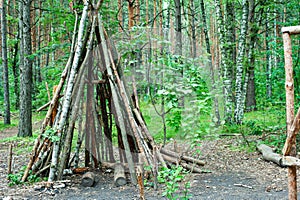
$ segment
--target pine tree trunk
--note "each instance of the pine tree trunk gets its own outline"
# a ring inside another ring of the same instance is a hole
[[[1,24],[1,36],[2,58],[3,72],[3,76],[4,96],[4,105],[5,109],[4,120],[4,124],[9,124],[11,123],[10,114],[10,105],[9,86],[9,82],[8,78],[9,78],[8,72],[8,68],[7,49],[7,31],[6,12],[6,5],[4,1],[5,0],[0,0],[0,4]]]
[[[32,52],[31,41],[31,35],[30,12],[30,8],[31,0],[20,1],[20,7],[22,10],[22,26],[21,45],[23,53],[23,56],[19,56],[24,59],[20,59],[20,64],[21,62],[20,69],[21,73],[20,74],[20,116],[18,136],[24,137],[25,136],[32,136],[32,78],[32,61],[31,56]]]
[[[254,74],[255,66],[255,56],[254,51],[256,46],[257,34],[259,29],[255,22],[255,20],[259,19],[258,24],[260,21],[263,9],[260,9],[260,10],[256,16],[255,7],[255,0],[250,0],[249,2],[250,6],[249,17],[249,33],[250,37],[249,42],[248,63],[248,75],[249,73],[248,80],[246,96],[246,110],[249,111],[256,110],[256,103],[255,82],[255,72]]]
[[[219,106],[219,102],[217,96],[218,95],[215,95],[216,88],[215,83],[215,77],[214,68],[212,62],[212,57],[211,53],[209,37],[207,29],[206,14],[203,0],[200,0],[200,5],[202,14],[203,26],[203,30],[205,38],[206,48],[208,56],[208,60],[210,71],[212,89],[211,93],[213,94],[214,110],[214,116],[212,117],[216,118],[216,125],[220,125],[220,119]]]
[[[234,117],[235,123],[240,124],[242,123],[242,121],[244,113],[244,103],[243,99],[244,95],[243,84],[244,61],[245,50],[246,44],[246,40],[248,25],[248,19],[249,9],[248,0],[243,0],[243,12],[242,16],[241,29],[239,37],[238,55],[237,57],[236,78],[236,87],[235,94],[236,92],[235,100],[236,98]]]
[[[175,25],[176,41],[175,54],[178,55],[182,55],[182,28],[181,11],[181,1],[179,0],[174,0],[175,4]]]

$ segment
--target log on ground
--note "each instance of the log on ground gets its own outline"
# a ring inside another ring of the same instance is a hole
[[[85,187],[90,187],[94,186],[95,182],[95,174],[92,172],[88,172],[84,174],[81,181],[81,185]]]
[[[121,186],[126,185],[127,181],[126,182],[125,172],[124,168],[122,164],[116,164],[114,170],[114,182],[117,187]]]

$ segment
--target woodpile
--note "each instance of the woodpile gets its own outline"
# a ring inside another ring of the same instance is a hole
[[[156,177],[159,166],[168,167],[169,163],[180,165],[193,172],[201,172],[201,167],[204,162],[157,146],[148,130],[139,107],[136,92],[132,92],[132,96],[128,94],[126,83],[122,78],[121,68],[117,51],[104,28],[101,17],[98,11],[102,3],[92,4],[85,3],[81,16],[76,16],[80,21],[75,23],[73,39],[70,56],[65,68],[56,87],[51,101],[47,104],[48,110],[41,128],[41,132],[35,143],[32,154],[22,180],[26,181],[30,170],[35,174],[47,176],[49,182],[62,179],[65,169],[71,169],[75,172],[83,169],[83,173],[92,168],[108,167],[108,162],[115,171],[115,185],[120,186],[126,184],[127,180],[124,173],[127,169],[130,174],[130,180],[132,184],[138,184],[142,170],[141,166],[152,166],[152,174]],[[82,180],[83,186],[92,186],[94,182],[94,177],[92,173],[86,172]],[[118,156],[114,150],[113,133],[117,134],[117,142]],[[84,161],[80,153],[80,148],[84,148]]]

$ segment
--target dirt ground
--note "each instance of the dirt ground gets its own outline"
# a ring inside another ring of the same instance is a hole
[[[200,200],[204,199],[223,200],[259,199],[258,200],[269,199],[280,200],[287,199],[287,169],[279,167],[272,163],[264,161],[258,152],[249,153],[238,151],[233,151],[231,147],[238,144],[243,139],[236,137],[229,137],[211,141],[203,141],[200,147],[202,159],[208,163],[202,168],[209,173],[194,174],[190,177],[191,187],[189,194],[193,195],[190,199]],[[76,199],[80,200],[91,199],[107,200],[114,199],[128,199],[130,200],[139,199],[139,189],[129,184],[124,187],[115,187],[113,184],[113,173],[95,171],[96,177],[96,184],[92,187],[84,187],[80,185],[80,175],[73,175],[70,177],[64,177],[67,181],[59,183],[55,183],[55,188],[48,189],[41,187],[41,183],[25,186],[17,186],[9,187],[7,177],[7,155],[8,143],[0,143],[0,199]],[[30,151],[26,154],[22,155],[13,154],[13,172],[17,171],[28,162]],[[145,193],[146,199],[154,200],[155,199],[166,199],[161,196],[162,189],[161,186],[157,192],[150,188],[146,188]],[[17,134],[13,128],[0,133],[0,139]],[[21,144],[14,143],[14,147]]]

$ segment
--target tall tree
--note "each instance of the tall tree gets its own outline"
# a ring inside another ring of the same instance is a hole
[[[175,25],[176,41],[175,54],[178,55],[182,55],[182,27],[181,10],[181,0],[174,0],[175,4]]]
[[[235,123],[240,124],[242,123],[242,121],[244,113],[244,97],[245,93],[244,88],[244,84],[247,84],[247,81],[243,82],[243,75],[245,71],[244,60],[247,33],[248,29],[248,20],[249,8],[249,4],[248,0],[243,0],[243,9],[241,25],[239,38],[238,51],[237,61],[236,68],[236,82],[235,95],[236,93],[235,100],[236,100],[235,105],[234,117]]]
[[[31,56],[32,52],[31,41],[31,23],[30,14],[31,0],[25,0],[19,2],[20,6],[19,5],[20,13],[22,13],[20,20],[22,24],[21,43],[21,50],[23,53],[23,55],[20,55],[20,105],[19,118],[20,116],[19,125],[18,136],[24,137],[27,136],[32,136],[32,87],[33,83],[32,76],[32,60]]]
[[[203,26],[203,30],[205,38],[206,48],[206,49],[208,56],[208,60],[210,71],[211,80],[212,88],[212,92],[214,95],[216,90],[215,81],[215,77],[214,68],[212,63],[212,59],[210,43],[207,27],[205,7],[204,5],[204,1],[202,0],[200,0],[200,5],[202,14]],[[214,117],[216,120],[216,125],[220,125],[220,121],[219,104],[218,99],[216,95],[213,96],[214,108]]]
[[[7,30],[6,11],[6,5],[4,1],[5,0],[0,0],[0,4],[1,24],[1,32],[2,56],[3,74],[4,94],[5,113],[4,116],[4,124],[9,124],[11,123],[10,116],[10,103],[9,90],[8,69],[7,50]]]
[[[221,7],[220,0],[215,0],[216,15],[217,21],[217,32],[218,32],[221,54],[220,53],[221,63],[221,68],[224,88],[224,92],[225,108],[224,107],[225,122],[229,124],[232,123],[233,102],[232,81],[232,66],[228,63],[227,54],[227,48],[226,50],[227,42],[226,36],[225,34],[227,30],[225,28],[222,13]]]
[[[256,89],[255,82],[255,51],[257,40],[259,28],[259,26],[261,22],[261,18],[263,10],[263,9],[260,8],[258,12],[255,9],[260,2],[261,1],[251,0],[249,2],[249,38],[248,59],[248,80],[245,106],[247,111],[256,110],[256,96],[255,87]]]

